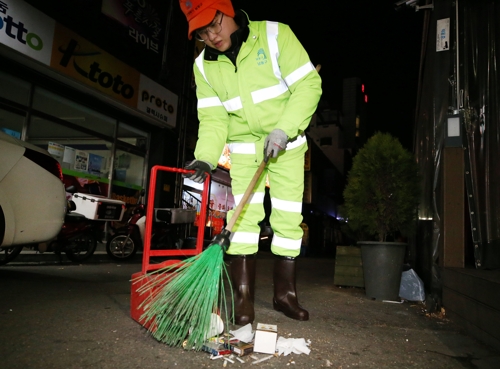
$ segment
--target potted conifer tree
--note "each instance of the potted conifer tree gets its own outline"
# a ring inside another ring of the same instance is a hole
[[[377,300],[398,300],[401,277],[407,243],[398,241],[401,236],[409,236],[415,228],[420,191],[420,183],[417,164],[412,154],[402,146],[398,139],[387,133],[376,132],[366,143],[353,158],[353,165],[348,174],[347,183],[344,193],[344,210],[348,225],[359,238],[357,243],[361,248],[361,252],[366,295]]]

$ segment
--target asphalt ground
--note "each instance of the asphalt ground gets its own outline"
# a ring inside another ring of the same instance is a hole
[[[63,257],[60,261],[51,254],[37,254],[23,253],[13,262],[0,268],[0,369],[32,369],[108,368],[117,369],[140,368],[224,368],[223,359],[211,360],[208,353],[170,347],[155,340],[144,328],[131,318],[130,311],[131,275],[141,270],[141,255],[131,262],[119,263],[110,260],[101,248],[86,264],[72,264]],[[227,362],[225,368],[259,367],[264,368],[445,368],[500,368],[500,353],[473,339],[446,317],[445,311],[435,314],[428,314],[423,303],[404,302],[400,304],[375,301],[366,297],[362,288],[342,287],[333,285],[335,260],[331,258],[298,258],[298,275],[297,286],[300,303],[310,311],[310,320],[305,322],[291,320],[272,308],[272,256],[268,253],[259,253],[256,289],[256,318],[253,329],[258,322],[278,325],[278,335],[287,338],[303,338],[309,342],[310,354],[294,354],[278,356],[256,364],[251,364],[257,360],[249,356],[242,357],[243,363],[233,358],[234,363]],[[267,354],[253,354],[257,359],[267,357]]]

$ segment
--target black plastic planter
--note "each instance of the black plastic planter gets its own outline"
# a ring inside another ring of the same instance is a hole
[[[399,300],[399,292],[407,243],[395,242],[358,242],[357,244],[361,246],[361,250],[366,296],[378,300],[389,300],[394,301]]]

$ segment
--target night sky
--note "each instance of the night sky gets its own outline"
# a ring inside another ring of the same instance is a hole
[[[370,135],[378,130],[390,133],[399,138],[403,145],[411,150],[413,146],[413,127],[417,90],[424,11],[415,12],[412,7],[398,12],[394,8],[395,0],[325,0],[307,1],[233,0],[234,7],[247,11],[251,20],[270,20],[282,22],[289,25],[307,50],[313,63],[323,65],[320,74],[323,80],[323,96],[333,108],[341,108],[342,79],[352,77],[359,77],[365,85],[369,100],[368,113],[368,131]]]

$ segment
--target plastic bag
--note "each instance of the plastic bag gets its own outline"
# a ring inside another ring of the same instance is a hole
[[[423,283],[416,273],[412,268],[408,270],[403,272],[401,280],[399,295],[402,299],[405,299],[411,301],[425,301],[425,292]]]

